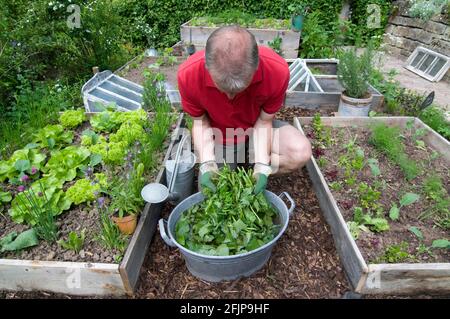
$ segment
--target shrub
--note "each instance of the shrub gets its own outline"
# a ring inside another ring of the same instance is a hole
[[[430,106],[423,110],[419,116],[421,120],[441,135],[448,140],[450,140],[450,121],[448,121],[442,109],[436,106]]]
[[[345,94],[354,98],[363,98],[368,93],[369,83],[373,67],[373,50],[371,45],[369,45],[362,55],[358,56],[355,49],[351,49],[341,52],[337,71],[338,79],[345,90]]]

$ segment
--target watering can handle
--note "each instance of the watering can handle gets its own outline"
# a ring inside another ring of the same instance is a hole
[[[160,234],[163,240],[168,246],[173,247],[177,247],[169,237],[166,232],[166,227],[167,221],[162,218],[159,221],[159,228]]]
[[[179,144],[178,143],[178,148],[176,153],[175,160],[174,170],[172,174],[171,179],[169,182],[168,189],[169,189],[169,193],[172,193],[174,188],[175,182],[178,172],[179,162],[181,153],[185,143],[187,141],[191,142],[188,135],[183,135]],[[190,143],[188,143],[189,145],[189,149],[190,147]]]
[[[288,214],[291,215],[296,206],[295,202],[294,201],[290,195],[286,192],[283,192],[278,196],[281,200],[284,195],[287,199],[288,199],[291,205],[290,206],[288,209]]]

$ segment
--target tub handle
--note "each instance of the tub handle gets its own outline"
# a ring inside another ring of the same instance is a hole
[[[159,221],[159,228],[160,234],[163,240],[168,246],[172,247],[176,247],[176,246],[167,234],[166,229],[166,227],[167,221],[162,218]]]
[[[286,192],[282,192],[278,197],[282,200],[283,200],[282,197],[286,197],[290,203],[291,204],[289,208],[288,207],[288,212],[289,216],[291,215],[296,206],[295,202],[294,201],[290,195]]]

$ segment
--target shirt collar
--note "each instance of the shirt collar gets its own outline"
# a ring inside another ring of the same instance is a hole
[[[261,59],[259,59],[259,64],[257,69],[253,77],[252,81],[250,85],[257,83],[263,80],[263,76],[262,63]],[[213,81],[210,74],[207,69],[205,64],[204,66],[204,73],[205,85],[208,87],[212,87],[216,88],[216,86]]]

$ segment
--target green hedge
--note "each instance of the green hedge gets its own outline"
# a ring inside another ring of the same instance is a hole
[[[209,15],[229,9],[237,9],[247,13],[253,14],[258,18],[270,17],[282,19],[290,18],[290,13],[287,8],[290,4],[301,3],[303,1],[295,0],[246,0],[248,1],[236,0],[225,1],[217,0],[195,0],[191,1],[173,0],[167,0],[163,1],[155,0],[148,0],[146,4],[147,10],[146,16],[146,21],[152,29],[154,35],[155,43],[150,44],[160,47],[166,47],[171,46],[180,39],[180,25],[195,16]],[[307,2],[312,11],[319,10],[321,15],[320,18],[325,27],[330,26],[336,19],[342,7],[342,0],[314,0]],[[133,1],[136,6],[137,1]],[[122,5],[126,6],[126,2]]]

